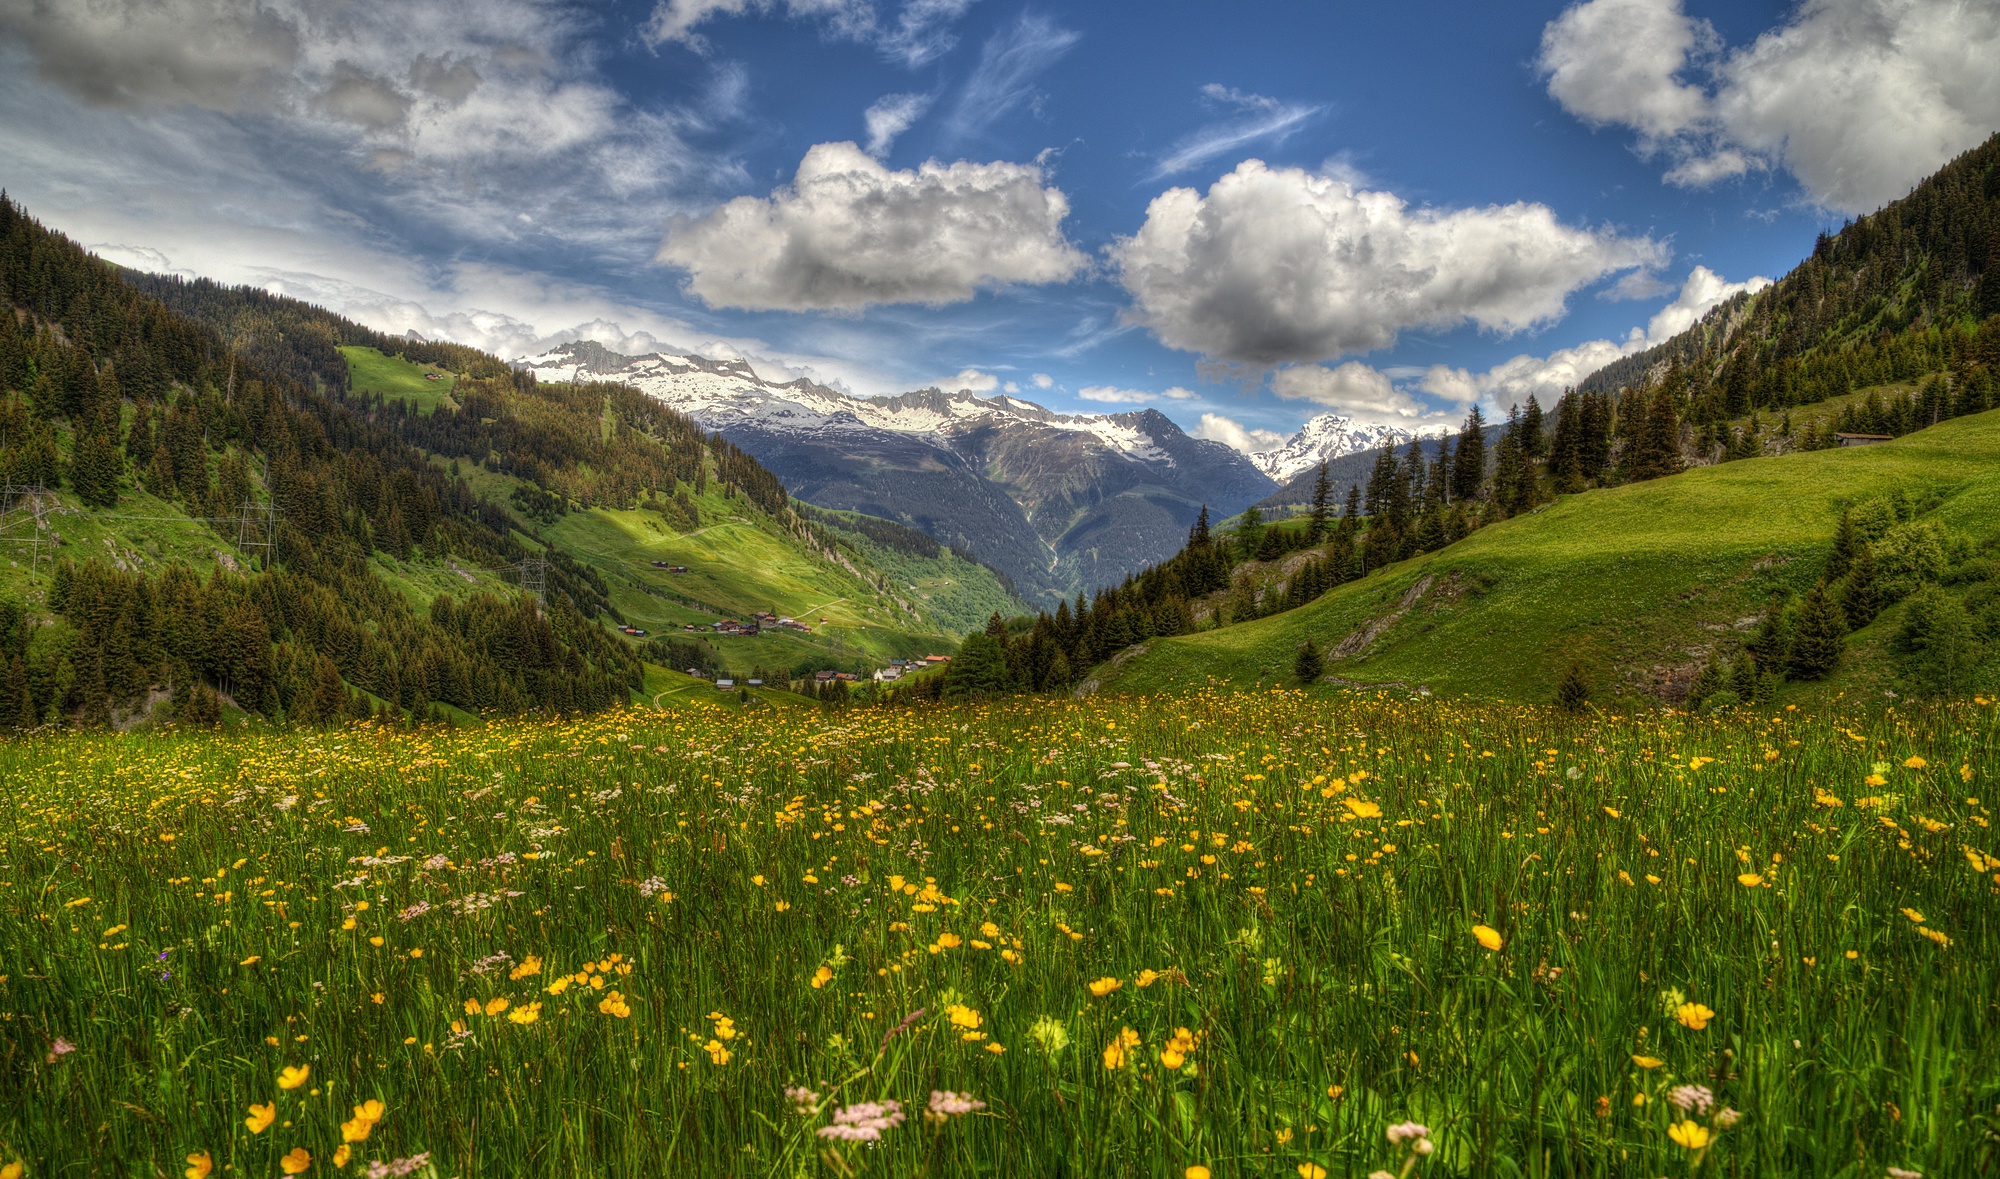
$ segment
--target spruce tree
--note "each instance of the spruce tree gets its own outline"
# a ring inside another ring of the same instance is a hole
[[[1685,702],[1688,711],[1699,711],[1708,700],[1720,692],[1726,690],[1727,674],[1722,662],[1720,652],[1716,651],[1704,666],[1691,686]]]
[[[1871,623],[1882,608],[1881,595],[1876,582],[1876,568],[1871,546],[1861,541],[1855,556],[1840,589],[1839,604],[1850,630],[1859,629]]]
[[[1531,394],[1522,412],[1519,424],[1519,442],[1523,453],[1533,458],[1542,456],[1544,443],[1544,412],[1536,397]]]
[[[1591,694],[1591,685],[1587,674],[1580,661],[1573,660],[1566,665],[1557,682],[1555,694],[1556,707],[1565,712],[1575,714],[1583,713],[1588,707]]]
[[[1832,551],[1822,576],[1829,581],[1837,581],[1845,575],[1856,555],[1860,541],[1853,522],[1851,510],[1843,511],[1835,532]]]
[[[1664,383],[1652,394],[1632,447],[1628,475],[1634,481],[1651,479],[1678,473],[1683,469],[1680,444],[1680,419],[1671,386]]]
[[[1823,583],[1815,586],[1807,595],[1799,613],[1797,625],[1789,653],[1790,678],[1806,680],[1823,678],[1837,667],[1845,651],[1847,628],[1843,612],[1831,599]]]
[[[1073,680],[1073,673],[1067,655],[1058,646],[1050,663],[1044,682],[1044,690],[1058,691],[1068,688]]]
[[[1308,545],[1318,545],[1328,531],[1331,512],[1331,482],[1327,463],[1323,461],[1319,464],[1313,490],[1307,536]]]
[[[1298,651],[1293,668],[1295,678],[1303,685],[1310,685],[1318,681],[1325,671],[1324,659],[1315,642],[1309,636]]]
[[[1485,479],[1486,452],[1483,432],[1486,424],[1476,403],[1469,412],[1458,439],[1453,465],[1451,483],[1451,498],[1456,502],[1469,502],[1477,499]]]

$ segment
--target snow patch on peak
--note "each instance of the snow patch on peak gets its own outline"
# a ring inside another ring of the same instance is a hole
[[[1323,462],[1346,455],[1384,447],[1405,445],[1414,439],[1444,436],[1451,432],[1444,425],[1424,426],[1413,431],[1391,426],[1358,424],[1345,415],[1330,412],[1317,415],[1303,424],[1300,430],[1275,449],[1249,455],[1250,461],[1273,480],[1283,483]]]

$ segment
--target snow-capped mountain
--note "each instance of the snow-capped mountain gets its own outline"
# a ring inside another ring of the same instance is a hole
[[[1029,600],[1041,602],[1103,585],[1177,552],[1202,505],[1218,520],[1270,493],[1278,485],[1244,455],[1220,443],[1194,439],[1159,412],[1065,415],[1019,398],[927,389],[889,397],[854,398],[804,379],[781,383],[762,378],[744,361],[673,355],[624,356],[587,341],[516,361],[545,381],[609,380],[630,384],[747,450],[807,502],[890,518],[971,550],[1009,575]]]
[[[1278,448],[1250,455],[1250,460],[1258,469],[1281,484],[1325,461],[1360,452],[1405,445],[1413,439],[1441,437],[1451,432],[1444,425],[1424,426],[1412,431],[1390,426],[1356,424],[1347,416],[1330,412],[1314,416]]]

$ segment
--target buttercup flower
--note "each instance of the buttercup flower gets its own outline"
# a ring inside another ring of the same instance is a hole
[[[1496,929],[1482,924],[1473,926],[1472,933],[1479,944],[1487,950],[1496,952],[1500,950],[1504,943],[1502,936]]]
[[[1702,1150],[1710,1144],[1712,1136],[1707,1128],[1691,1120],[1684,1120],[1669,1127],[1668,1134],[1673,1141],[1689,1150]]]
[[[1687,1002],[1678,1006],[1675,1012],[1676,1019],[1684,1026],[1692,1030],[1703,1030],[1716,1013],[1700,1003]]]

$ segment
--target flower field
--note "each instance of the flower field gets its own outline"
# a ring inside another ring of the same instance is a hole
[[[643,713],[454,730],[34,738],[0,747],[0,1175],[1162,1175],[1990,1175],[2000,1160],[2000,838],[1989,824],[2000,720],[1989,701],[1849,716],[1561,717],[1546,711],[1269,691],[920,709]]]

